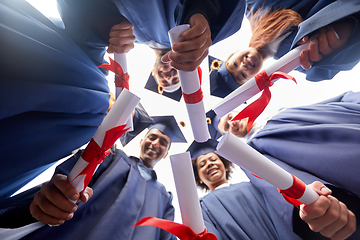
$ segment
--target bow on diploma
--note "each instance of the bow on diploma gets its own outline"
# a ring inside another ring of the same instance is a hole
[[[275,72],[268,76],[264,69],[255,76],[255,80],[260,91],[263,90],[262,94],[259,99],[256,100],[245,108],[237,115],[231,120],[233,121],[243,119],[249,117],[247,128],[248,133],[252,125],[255,120],[263,111],[269,102],[271,98],[271,93],[269,87],[273,85],[272,80],[280,78],[293,80],[296,84],[295,78],[285,73],[281,72]]]
[[[152,226],[157,227],[166,231],[169,232],[177,237],[181,240],[217,240],[217,238],[213,233],[209,233],[206,228],[203,232],[199,234],[195,234],[192,229],[187,226],[183,224],[176,223],[172,221],[157,218],[153,217],[144,217],[136,223],[133,227],[140,226]]]
[[[104,159],[109,155],[111,147],[119,137],[124,133],[130,128],[126,128],[125,129],[126,125],[121,125],[106,131],[103,143],[101,147],[97,144],[93,137],[86,148],[83,152],[81,156],[85,161],[89,163],[71,182],[72,182],[78,177],[85,174],[84,185],[85,188],[88,185],[95,171],[98,164],[101,164]]]
[[[203,98],[203,93],[201,88],[202,78],[202,71],[200,67],[197,68],[197,69],[200,82],[200,86],[199,90],[191,94],[185,94],[184,92],[182,93],[184,98],[184,102],[188,104],[194,104],[200,102]]]
[[[129,78],[130,78],[128,73],[124,73],[123,69],[122,68],[119,63],[110,58],[110,64],[103,64],[97,67],[100,68],[104,68],[115,73],[115,86],[118,87],[125,88],[129,90]]]

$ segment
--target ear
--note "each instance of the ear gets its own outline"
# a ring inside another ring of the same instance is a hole
[[[167,151],[163,158],[164,160],[166,158],[169,152],[168,149]]]
[[[141,139],[139,144],[141,147],[141,145],[143,141],[143,139]]]
[[[151,71],[152,76],[155,76],[155,72],[154,67]]]

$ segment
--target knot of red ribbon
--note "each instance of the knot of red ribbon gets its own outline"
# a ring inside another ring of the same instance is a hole
[[[200,67],[197,68],[200,83],[200,87],[196,92],[189,94],[182,93],[184,98],[184,102],[188,104],[194,104],[199,102],[202,101],[203,97],[203,93],[201,88],[202,78],[202,71]]]
[[[72,181],[81,175],[85,175],[84,188],[88,185],[95,171],[98,164],[101,164],[104,159],[109,155],[111,147],[119,137],[125,133],[129,128],[125,128],[127,124],[124,124],[111,129],[106,131],[103,143],[101,148],[92,137],[88,145],[83,152],[81,156],[83,160],[89,163]]]
[[[268,104],[271,98],[271,93],[269,87],[273,85],[272,80],[280,78],[293,80],[296,84],[295,78],[285,73],[281,72],[275,72],[268,76],[264,69],[255,76],[255,80],[260,91],[264,90],[263,91],[261,96],[256,100],[245,108],[237,115],[231,120],[233,121],[238,120],[246,118],[249,118],[247,127],[247,131],[249,132],[253,123],[256,119],[263,111]]]
[[[212,233],[208,232],[206,228],[203,232],[199,234],[195,234],[192,229],[187,226],[183,224],[176,223],[172,221],[166,220],[153,217],[144,217],[136,223],[133,227],[140,226],[154,226],[169,232],[177,237],[181,240],[217,240],[217,237]]]
[[[302,204],[301,202],[296,199],[298,199],[302,197],[305,191],[306,187],[305,183],[293,175],[291,174],[293,179],[293,183],[291,187],[287,189],[283,190],[280,190],[279,188],[279,192],[282,193],[283,196],[286,201],[297,207]]]
[[[115,73],[115,86],[118,87],[125,88],[129,90],[129,79],[130,77],[128,73],[124,73],[124,72],[121,66],[117,62],[110,58],[110,64],[103,64],[97,67],[100,68],[104,68]]]

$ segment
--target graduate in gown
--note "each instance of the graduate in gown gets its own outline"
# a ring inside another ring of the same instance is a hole
[[[57,205],[58,209],[46,214],[37,210],[37,206],[43,207],[41,194],[46,194],[45,188],[51,188],[53,183],[61,190],[56,197],[61,198],[71,210],[74,206],[62,194],[62,193],[70,199],[74,193],[69,185],[65,184],[65,189],[61,189],[60,185],[61,181],[54,181],[60,175],[55,175],[50,183],[46,183],[40,192],[36,195],[30,207],[31,214],[39,220],[52,225],[62,224],[54,228],[44,225],[28,234],[22,239],[140,239],[144,239],[145,235],[149,239],[176,239],[169,233],[153,227],[131,228],[135,223],[143,217],[150,216],[170,220],[174,220],[174,209],[172,205],[172,194],[167,192],[164,186],[156,180],[156,174],[153,168],[157,162],[166,156],[171,143],[185,140],[173,116],[162,116],[160,117],[153,117],[154,123],[140,144],[140,157],[129,157],[123,151],[113,148],[111,153],[104,161],[96,172],[90,184],[93,190],[93,196],[88,190],[84,191],[91,197],[86,197],[87,203],[78,203],[77,209],[69,212],[61,210],[61,204]],[[9,207],[1,211],[8,212],[7,216],[2,216],[1,227],[18,227],[21,219],[29,217],[29,201],[25,201],[24,196],[20,195],[15,197],[12,201],[8,203]],[[82,152],[78,153],[57,168],[57,173],[68,174]],[[0,234],[20,233],[24,228],[16,228],[12,232],[0,230]],[[23,209],[22,215],[14,215],[16,207],[19,211]],[[68,214],[72,215],[69,219]],[[30,196],[28,200],[32,201]]]
[[[346,204],[356,215],[359,220],[360,196],[360,183],[358,175],[360,151],[359,152],[360,134],[360,93],[347,92],[339,96],[313,105],[286,109],[269,120],[263,129],[258,132],[248,143],[252,147],[272,161],[299,178],[307,184],[318,179],[333,190],[333,195]],[[286,222],[297,221],[293,214],[293,207],[288,205],[284,207],[285,200],[272,191],[277,189],[266,182],[252,176],[249,172],[245,171],[250,180],[258,187]],[[360,234],[358,229],[353,239],[358,239]]]
[[[341,47],[341,51],[336,51],[328,47],[324,48],[320,47],[321,41],[315,38],[313,42],[313,48],[318,53],[306,58],[312,60],[305,65],[305,61],[301,64],[308,70],[298,67],[297,70],[306,73],[306,80],[315,81],[321,81],[325,79],[331,79],[340,71],[344,71],[352,69],[359,61],[360,41],[359,21],[360,17],[359,13],[360,9],[360,5],[358,1],[354,0],[350,1],[300,1],[296,0],[286,1],[266,1],[268,0],[259,1],[247,0],[247,17],[250,18],[251,12],[255,12],[262,7],[262,12],[271,9],[291,9],[299,13],[303,20],[295,30],[291,31],[283,38],[274,51],[274,58],[278,59],[293,48],[306,36],[310,38],[322,28],[328,32],[328,36],[333,29],[325,27],[334,23],[340,20],[344,20],[351,24],[351,29],[350,36],[347,40],[345,45]],[[341,27],[345,23],[339,22],[340,29],[336,31],[341,31]],[[327,44],[331,46],[329,37]],[[339,40],[342,40],[338,33]]]
[[[66,156],[89,141],[101,123],[108,109],[109,103],[109,94],[108,83],[104,75],[84,51],[80,48],[57,26],[24,0],[5,0],[0,2],[0,50],[1,54],[0,63],[1,72],[0,115],[0,157],[1,161],[0,180],[0,199],[6,198],[47,168],[54,162]]]
[[[275,210],[266,198],[251,181],[234,184],[227,183],[231,173],[231,163],[214,152],[216,148],[217,141],[211,139],[204,143],[193,142],[189,149],[193,159],[193,165],[196,183],[203,190],[210,190],[211,192],[202,198],[200,200],[203,216],[207,229],[215,234],[220,239],[301,239]],[[326,194],[320,193],[320,189],[327,189],[322,183],[316,182],[310,186],[322,196],[313,204],[302,208],[303,213],[318,219],[328,219],[328,216],[320,214],[314,217],[314,207],[324,207],[329,212],[334,211],[328,206],[324,206],[324,200],[332,199],[334,206],[340,204],[338,200],[332,197],[328,196],[330,192]],[[318,226],[317,230],[326,235],[326,227],[331,226],[336,234],[344,234],[342,239],[353,232],[345,228],[337,228],[337,222],[329,221],[328,225]],[[345,224],[353,227],[355,224],[355,218],[353,214],[347,210],[340,214],[349,214],[353,217]],[[311,219],[306,218],[302,215],[303,220],[308,222],[310,227],[314,227]],[[284,202],[280,207],[291,204]],[[305,238],[303,239],[320,239],[319,238]],[[276,193],[281,196],[276,189]],[[340,213],[337,209],[335,212]]]
[[[168,31],[175,26],[189,22],[189,20],[194,14],[199,13],[206,18],[209,29],[206,29],[206,33],[202,39],[198,39],[201,43],[208,44],[208,35],[211,30],[210,45],[201,47],[201,54],[196,52],[194,54],[202,60],[207,54],[202,57],[203,52],[213,43],[215,43],[230,36],[240,29],[245,10],[245,1],[219,1],[215,0],[207,1],[185,1],[173,0],[164,2],[160,1],[138,1],[122,0],[106,1],[90,0],[92,1],[78,0],[73,1],[67,0],[60,0],[58,3],[59,11],[64,22],[67,34],[77,42],[84,46],[89,46],[89,51],[95,52],[100,46],[104,46],[109,44],[109,34],[113,27],[126,19],[134,25],[134,33],[137,43],[143,43],[158,49],[156,46],[162,46],[171,49]],[[98,58],[102,60],[102,53],[98,51]],[[197,65],[191,66],[196,68],[201,61]]]

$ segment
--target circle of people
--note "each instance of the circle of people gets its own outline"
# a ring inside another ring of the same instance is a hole
[[[154,166],[167,156],[171,144],[186,141],[174,116],[150,116],[139,102],[132,115],[133,128],[119,137],[123,147],[147,127],[147,132],[140,143],[139,157],[129,156],[114,144],[96,170],[88,186],[80,193],[70,184],[67,177],[84,150],[79,148],[90,141],[115,101],[115,96],[109,92],[106,69],[98,67],[106,63],[104,53],[128,53],[137,43],[146,44],[154,51],[156,58],[145,88],[179,102],[182,96],[179,71],[195,71],[203,60],[209,60],[210,94],[222,99],[254,77],[262,68],[264,61],[269,58],[278,59],[299,45],[309,44],[300,54],[300,65],[296,70],[305,73],[307,81],[320,81],[333,78],[338,72],[350,70],[360,61],[360,5],[358,1],[266,1],[242,1],[212,0],[184,1],[140,1],[58,0],[57,5],[62,20],[61,24],[45,17],[25,0],[5,0],[0,3],[2,109],[0,118],[1,140],[0,156],[2,160],[0,179],[0,235],[2,239],[177,239],[169,232],[153,226],[132,227],[140,220],[147,216],[174,221],[173,197],[157,179]],[[193,171],[197,187],[209,192],[199,200],[206,230],[221,239],[360,239],[358,224],[360,201],[360,179],[357,175],[360,155],[360,93],[347,92],[328,100],[307,106],[284,109],[263,124],[249,123],[249,118],[233,120],[238,112],[232,111],[220,118],[213,110],[205,113],[210,139],[205,142],[192,142],[188,148],[192,159]],[[287,202],[274,186],[243,169],[250,181],[233,184],[228,184],[234,167],[232,162],[215,152],[218,141],[227,132],[245,140],[248,145],[279,166],[300,179],[320,196],[313,204],[296,207]],[[207,56],[210,46],[232,35],[240,29],[244,15],[250,21],[252,34],[248,49],[236,51],[225,60]],[[70,158],[58,166],[50,181],[14,196],[15,192],[59,160],[75,152]],[[180,35],[179,41],[171,45],[168,35],[170,28],[187,23],[191,28]]]

